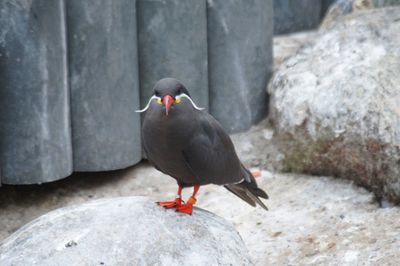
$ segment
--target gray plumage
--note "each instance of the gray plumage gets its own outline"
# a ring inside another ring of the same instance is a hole
[[[142,129],[143,146],[149,161],[160,171],[176,179],[179,184],[185,187],[189,187],[196,184],[203,185],[212,184],[223,185],[230,191],[251,205],[256,207],[256,203],[267,209],[259,197],[267,199],[267,194],[257,187],[256,181],[249,171],[242,165],[236,153],[232,142],[229,136],[223,129],[217,120],[205,111],[197,109],[187,97],[181,97],[180,102],[172,105],[167,116],[165,105],[156,99],[151,100],[144,117]],[[154,95],[162,99],[168,94],[176,100],[178,95],[185,94],[191,96],[183,84],[176,79],[166,78],[157,82],[154,88]]]

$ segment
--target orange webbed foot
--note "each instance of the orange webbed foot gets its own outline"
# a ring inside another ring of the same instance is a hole
[[[193,206],[196,202],[196,199],[194,197],[190,197],[187,203],[185,204],[181,204],[180,206],[176,207],[176,211],[181,213],[185,213],[191,215],[193,211]]]
[[[182,199],[180,198],[176,198],[176,199],[171,201],[157,202],[157,204],[167,209],[174,208],[176,208],[182,205]]]

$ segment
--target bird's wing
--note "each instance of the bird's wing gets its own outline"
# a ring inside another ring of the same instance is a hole
[[[241,181],[243,178],[241,172],[241,164],[237,156],[232,142],[230,138],[217,121],[211,116],[204,112],[199,121],[199,129],[192,137],[189,144],[183,151],[183,156],[186,164],[200,184],[207,184],[211,183],[221,185],[235,183]]]

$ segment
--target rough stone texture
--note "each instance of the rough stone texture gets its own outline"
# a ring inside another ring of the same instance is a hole
[[[68,30],[72,119],[74,171],[93,171],[119,169],[135,164],[141,159],[140,132],[140,118],[135,112],[139,107],[139,91],[135,1],[129,0],[103,1],[93,0],[86,1],[76,0],[66,1],[68,12]]]
[[[278,70],[283,63],[289,58],[296,54],[302,49],[313,44],[314,40],[319,36],[318,31],[308,31],[300,32],[284,35],[275,36],[273,40],[274,65],[274,71]]]
[[[327,28],[338,21],[339,21],[341,16],[346,15],[353,12],[356,12],[373,8],[378,8],[388,6],[400,5],[400,0],[334,0],[336,1],[326,0],[332,3],[327,10],[322,25],[323,28]]]
[[[274,34],[281,34],[316,28],[319,25],[321,13],[321,0],[274,0]]]
[[[283,171],[283,159],[284,157],[278,146],[275,142],[275,138],[273,136],[274,130],[269,124],[267,120],[264,120],[247,131],[231,135],[237,153],[242,162],[249,167],[255,167],[267,169],[271,171]]]
[[[284,162],[287,171],[339,176],[352,179],[372,190],[380,198],[385,197],[396,203],[400,202],[400,112],[399,108],[400,104],[400,47],[400,8],[386,8],[355,13],[338,22],[330,29],[322,33],[313,46],[307,48],[287,61],[274,76],[269,88],[271,95],[271,118],[276,130],[276,134],[285,157]]]
[[[205,0],[139,0],[137,5],[138,11],[139,57],[140,71],[141,105],[144,107],[153,93],[153,87],[158,80],[165,77],[173,77],[178,79],[184,83],[191,93],[192,97],[198,106],[208,108],[208,87],[207,64],[207,34],[206,7]]]
[[[69,98],[67,81],[66,34],[64,22],[64,5],[62,0],[49,1],[35,0],[5,0],[0,2],[0,151],[0,183],[15,184],[27,184],[47,182],[59,179],[69,175],[72,170],[71,145],[69,115]]]
[[[229,1],[223,0],[208,0],[208,20],[209,80],[210,90],[210,110],[213,116],[230,132],[242,131],[250,128],[254,123],[258,122],[265,116],[267,108],[267,95],[265,89],[271,74],[273,61],[272,56],[273,16],[272,0],[250,0],[246,1],[234,0]]]
[[[164,209],[148,199],[139,197],[109,199],[91,202],[83,205],[56,210],[41,217],[22,228],[4,241],[0,247],[0,265],[7,265],[178,265],[252,265],[248,253],[241,238],[232,225],[221,218],[209,212],[196,208],[192,216]]]

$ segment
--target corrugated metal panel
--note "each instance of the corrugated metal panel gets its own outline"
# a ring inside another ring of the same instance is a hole
[[[135,1],[129,0],[67,0],[67,10],[71,97],[74,170],[79,171],[94,171],[118,169],[130,166],[138,162],[141,158],[140,133],[140,118],[134,111],[139,108],[139,95],[136,20],[136,14]]]
[[[190,91],[192,96],[198,105],[204,107],[208,107],[208,88],[207,65],[207,36],[206,5],[205,0],[171,0],[167,1],[161,0],[138,0],[138,24],[140,71],[141,93],[141,105],[145,106],[153,91],[152,90],[155,82],[164,77],[173,77],[182,81]]]
[[[67,76],[64,5],[62,0],[44,1],[46,0],[16,1],[0,1],[0,132],[0,166],[2,174],[2,182],[9,184],[26,184],[47,182],[59,179],[69,175],[72,169]]]
[[[211,113],[217,118],[228,131],[233,132],[246,130],[256,122],[260,121],[266,114],[267,104],[266,86],[272,71],[273,4],[271,0],[250,0],[242,1],[208,0],[208,33],[210,104]]]

